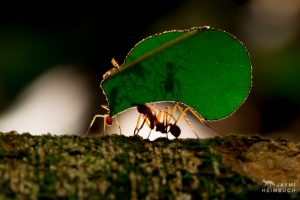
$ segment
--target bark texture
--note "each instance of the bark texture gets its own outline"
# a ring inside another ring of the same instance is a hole
[[[0,134],[0,199],[152,199],[271,199],[275,198],[288,199],[300,198],[300,143],[293,143],[283,139],[270,139],[257,136],[236,136],[218,137],[202,140],[191,139],[179,140],[169,140],[161,138],[154,141],[144,140],[139,137],[127,137],[115,135],[100,137],[58,136],[47,135],[39,136],[33,136],[29,134],[18,134],[14,132]],[[272,187],[265,186],[262,180],[271,181],[276,184],[281,183],[290,183],[289,188],[294,188],[296,192],[265,192]]]

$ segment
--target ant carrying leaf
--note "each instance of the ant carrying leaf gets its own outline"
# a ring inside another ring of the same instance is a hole
[[[104,74],[101,87],[107,99],[107,113],[103,115],[97,115],[96,118],[100,117],[105,119],[104,129],[111,122],[110,118],[128,109],[135,105],[141,115],[138,119],[135,132],[137,134],[141,128],[139,125],[141,119],[151,130],[155,129],[162,133],[170,133],[176,137],[180,136],[177,126],[179,120],[184,119],[188,123],[185,114],[188,111],[197,118],[200,123],[206,125],[205,121],[214,120],[218,120],[229,116],[237,110],[246,99],[250,92],[252,72],[249,55],[244,45],[236,38],[225,31],[207,27],[198,27],[187,30],[163,32],[149,37],[136,44],[126,57],[124,62],[120,67],[114,59],[112,61],[113,68]],[[150,106],[149,102],[167,102],[165,101],[174,102],[174,108],[169,112],[168,108],[162,108],[158,109]],[[182,114],[177,120],[173,119],[176,109]],[[178,103],[182,103],[188,107],[182,108]],[[173,131],[173,127],[178,130]]]
[[[145,122],[150,129],[147,139],[149,139],[152,130],[166,134],[167,139],[170,132],[176,139],[181,135],[181,130],[177,123],[183,118],[188,126],[192,131],[198,140],[200,138],[190,123],[186,116],[186,112],[188,111],[195,116],[197,120],[201,123],[207,126],[220,135],[217,131],[206,124],[203,118],[190,108],[191,107],[182,108],[178,102],[174,102],[174,105],[170,114],[169,110],[169,106],[167,106],[163,109],[155,105],[145,104],[134,104],[137,108],[137,109],[140,114],[138,118],[136,126],[134,131],[134,135],[137,135],[144,126]],[[180,115],[176,118],[174,117],[177,110],[179,110]],[[143,118],[143,121],[140,127],[139,125],[141,118]],[[156,115],[156,110],[158,111]]]

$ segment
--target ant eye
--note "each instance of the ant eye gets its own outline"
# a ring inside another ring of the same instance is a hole
[[[106,118],[106,122],[108,125],[112,125],[113,121],[114,120],[110,117],[108,117]]]

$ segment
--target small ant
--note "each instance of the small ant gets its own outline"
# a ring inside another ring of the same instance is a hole
[[[109,77],[114,73],[118,71],[119,71],[120,67],[119,63],[117,62],[115,58],[112,58],[111,63],[113,67],[105,73],[104,73],[103,77],[103,81]]]
[[[101,108],[105,109],[107,112],[107,113],[102,115],[100,114],[95,115],[91,122],[90,121],[90,125],[85,135],[88,135],[90,131],[91,128],[95,122],[96,119],[99,118],[103,118],[104,122],[104,126],[103,127],[105,132],[107,124],[109,126],[111,126],[113,123],[113,119],[110,115],[110,111],[108,106],[106,105],[101,105]],[[113,58],[112,57],[111,63],[113,67],[109,70],[103,75],[103,81],[110,77],[113,73],[117,72],[120,68],[120,66],[118,62]],[[116,121],[117,125],[119,129],[121,135],[121,130],[117,120]]]

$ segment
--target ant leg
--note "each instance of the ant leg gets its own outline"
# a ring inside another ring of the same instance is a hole
[[[138,128],[141,116],[141,114],[139,114],[139,115],[136,126],[134,130],[134,135],[138,134],[135,132],[140,129]]]
[[[168,120],[167,123],[170,124],[171,119],[175,117],[174,116],[176,110],[179,105],[176,101],[174,104],[175,104],[172,109],[172,111]]]
[[[112,57],[111,63],[113,66],[113,68],[112,68],[106,72],[105,72],[103,76],[103,80],[107,79],[109,77],[114,73],[118,72],[120,68],[120,66],[117,61],[113,58]]]
[[[139,132],[143,127],[146,121],[145,117],[144,120],[140,128],[138,129],[136,134],[134,135],[138,135]]]
[[[158,106],[154,104],[155,105],[149,105],[147,103],[147,107],[148,105],[153,111],[155,109],[159,110],[159,113],[158,112],[157,117],[158,121],[160,121],[161,114],[160,113],[161,112],[163,112],[163,109]],[[175,121],[174,115],[173,117],[174,113],[173,115],[168,112],[168,108],[167,110],[167,112],[166,116],[170,116],[170,117],[167,121],[168,123],[166,124],[170,124],[171,119],[174,119]]]
[[[167,111],[169,111],[169,107],[167,105],[164,110],[164,119],[163,117],[164,122],[163,120],[164,125],[168,125],[169,123],[168,122],[168,118],[167,120],[169,112]]]
[[[197,119],[203,124],[218,134],[218,135],[223,137],[223,136],[219,131],[212,127],[208,125],[202,117],[203,116],[201,116],[197,113],[191,108],[188,108],[189,111],[195,116],[196,116]]]
[[[156,116],[157,120],[160,121],[162,113],[161,109]]]
[[[169,116],[171,117],[168,119],[169,112],[169,108],[167,105],[164,110],[164,122],[163,122],[166,128],[170,123],[170,121],[173,116]],[[166,129],[166,136],[168,140],[168,132]]]
[[[108,105],[102,104],[101,107],[102,108],[108,111],[109,111],[109,109]]]
[[[163,110],[159,107],[154,104],[156,103],[153,103],[153,105],[147,103],[146,105],[145,103],[146,106],[150,108],[153,113],[155,114],[155,109],[157,109],[159,111]]]
[[[114,68],[119,69],[120,67],[119,63],[117,62],[115,58],[112,58],[111,63],[112,64]]]
[[[161,108],[156,105],[155,106],[155,102],[153,105],[147,104],[146,104],[152,111],[156,109],[158,110],[158,112],[156,116],[157,120],[160,121],[161,119],[162,112],[163,112]]]
[[[87,131],[84,136],[87,136],[88,135],[90,130],[94,123],[97,118],[103,118],[104,122],[104,126],[103,129],[104,127],[103,133],[105,133],[106,125],[106,120],[105,120],[108,115],[103,115],[97,114],[99,115],[95,115],[91,122],[89,127]]]
[[[179,117],[177,119],[175,123],[176,125],[182,117],[183,116],[185,121],[192,131],[197,138],[199,139],[199,137],[196,132],[192,126],[189,122],[188,119],[187,119],[185,114],[187,110],[185,109],[184,111],[183,109],[179,104],[178,102],[175,102],[175,105],[173,109],[174,112],[174,114],[176,109],[178,106],[178,110],[179,109],[181,113]]]
[[[198,138],[199,138],[198,136],[191,125],[186,117],[185,113],[187,110],[184,111],[183,108],[182,109],[178,102],[175,102],[171,112],[171,114],[170,114],[167,112],[168,115],[170,115],[169,120],[168,118],[167,124],[170,124],[170,122],[174,116],[174,115],[176,111],[178,106],[178,110],[179,109],[181,113],[177,120],[176,120],[174,124],[176,125],[182,117],[183,116],[186,122],[196,136]]]
[[[150,126],[149,122],[148,122],[146,117],[140,114],[137,121],[136,127],[134,131],[134,135],[137,135],[139,132],[143,127],[145,123],[146,123],[146,124],[149,128]],[[145,119],[144,120],[141,126],[138,128],[141,116]]]
[[[152,131],[152,129],[150,129],[150,131],[147,138],[148,140]]]
[[[118,116],[115,116],[115,120],[119,130],[120,135],[122,135],[121,128],[118,122],[117,117]]]
[[[193,108],[187,107],[183,110],[184,109],[180,107],[178,102],[175,103],[178,104],[178,107],[182,113],[181,113],[180,117],[176,120],[180,120],[178,119],[181,118],[184,113],[185,122],[186,121],[187,123],[191,128],[193,130],[191,125],[189,123],[185,115],[186,112],[189,111],[204,125],[211,129],[221,136],[223,136],[220,132],[208,125],[205,121],[202,116],[201,116],[192,109]],[[193,132],[195,133],[194,130]]]

